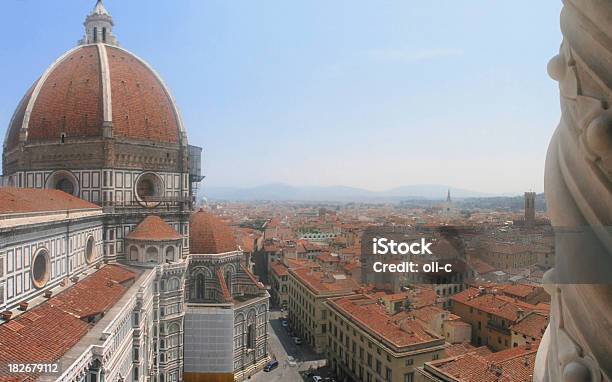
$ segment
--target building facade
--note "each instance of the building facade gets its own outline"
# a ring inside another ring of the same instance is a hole
[[[312,346],[316,353],[323,355],[328,344],[327,335],[329,328],[328,318],[329,310],[325,303],[330,298],[353,294],[361,288],[356,282],[343,274],[324,271],[316,265],[309,262],[303,266],[293,269],[289,269],[288,316],[290,324],[296,334]]]
[[[326,304],[329,310],[329,324],[327,356],[335,373],[350,380],[370,382],[379,381],[393,381],[412,382],[416,381],[415,369],[427,362],[443,358],[447,345],[443,337],[438,335],[406,313],[391,316],[375,297],[364,294],[330,299]]]
[[[472,345],[481,346],[485,345],[496,351],[512,348],[512,327],[530,312],[541,312],[547,314],[550,308],[548,304],[541,304],[533,305],[505,295],[499,290],[489,290],[481,288],[471,288],[451,297],[452,304],[451,309],[452,313],[460,317],[464,321],[472,326]]]
[[[173,382],[187,380],[240,380],[262,367],[268,359],[267,338],[268,294],[244,263],[244,257],[227,226],[204,211],[192,212],[197,184],[201,179],[201,148],[189,145],[178,107],[160,76],[143,60],[120,46],[113,32],[114,21],[100,0],[85,19],[85,36],[45,70],[21,99],[8,127],[3,147],[3,171],[0,201],[0,331],[2,339],[0,380],[127,381]],[[17,373],[9,365],[16,363],[50,363],[56,369]],[[212,343],[209,324],[221,317],[232,318],[223,321],[229,335]]]

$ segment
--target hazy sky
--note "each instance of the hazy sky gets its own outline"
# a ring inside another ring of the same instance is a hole
[[[451,0],[445,1],[267,0],[106,0],[105,4],[115,19],[115,34],[123,46],[148,61],[165,79],[177,100],[192,144],[204,146],[205,185],[248,186],[279,181],[295,185],[346,185],[378,190],[409,184],[435,183],[488,192],[542,191],[544,160],[548,142],[559,118],[557,86],[546,74],[546,62],[557,52],[561,39],[559,28],[560,0]],[[92,9],[95,0],[3,0],[0,28],[0,133],[2,137],[20,97],[45,68],[82,36],[84,16]]]

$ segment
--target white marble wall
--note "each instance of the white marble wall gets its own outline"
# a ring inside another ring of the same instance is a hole
[[[0,262],[2,263],[0,275],[0,285],[4,285],[4,292],[0,299],[0,308],[9,308],[17,305],[21,301],[27,300],[33,296],[41,293],[45,290],[56,285],[64,278],[78,274],[102,260],[103,253],[102,234],[102,224],[101,220],[85,228],[69,230],[59,230],[50,228],[47,232],[44,226],[37,229],[34,237],[28,238],[26,233],[22,233],[24,240],[19,240],[0,249]],[[42,247],[49,253],[49,279],[44,288],[36,289],[32,283],[31,268],[33,257]],[[85,257],[85,250],[87,241],[90,236],[94,238],[94,252],[92,260],[88,263]]]

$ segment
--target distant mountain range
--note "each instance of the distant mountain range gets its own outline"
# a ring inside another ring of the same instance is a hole
[[[396,202],[404,200],[442,200],[446,198],[449,188],[453,199],[460,199],[481,197],[512,196],[517,194],[490,194],[443,185],[433,184],[403,186],[383,191],[372,191],[359,188],[344,186],[330,186],[320,187],[306,186],[300,187],[279,183],[274,183],[248,188],[226,187],[201,187],[200,196],[212,200],[237,201],[304,201],[327,202]]]

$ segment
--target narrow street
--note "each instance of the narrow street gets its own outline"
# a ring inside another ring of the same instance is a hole
[[[315,354],[308,344],[296,345],[281,323],[282,313],[278,310],[270,310],[269,333],[270,356],[278,360],[279,366],[270,372],[261,371],[251,377],[250,381],[261,382],[283,382],[287,381],[300,382],[310,380],[303,374],[311,368],[314,369],[325,365],[325,359],[321,356]],[[290,366],[287,360],[289,355],[295,359],[296,365]]]

